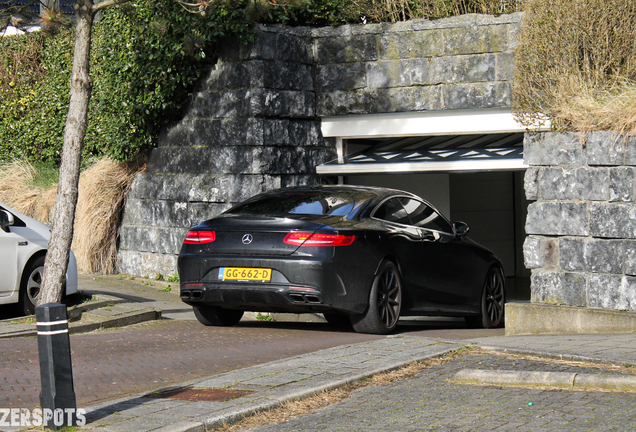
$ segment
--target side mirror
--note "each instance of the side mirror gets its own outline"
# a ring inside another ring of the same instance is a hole
[[[12,214],[6,211],[2,210],[0,210],[0,226],[5,232],[9,232],[8,227],[14,225],[14,218]]]
[[[469,233],[469,226],[464,222],[457,221],[459,222],[453,222],[453,230],[455,235],[459,237],[464,236]]]

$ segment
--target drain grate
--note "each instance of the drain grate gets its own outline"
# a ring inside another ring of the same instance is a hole
[[[253,393],[254,391],[221,389],[195,388],[182,388],[184,389],[179,389],[162,392],[157,392],[147,396],[149,397],[158,398],[167,398],[171,399],[195,402],[200,401],[224,402]]]

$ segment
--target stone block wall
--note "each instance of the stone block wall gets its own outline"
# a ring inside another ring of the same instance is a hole
[[[315,166],[336,157],[332,143],[322,138],[319,120],[316,115],[313,75],[313,55],[309,29],[260,27],[256,42],[246,47],[230,41],[221,48],[218,62],[194,94],[184,119],[164,130],[157,147],[150,152],[146,171],[135,179],[126,203],[120,235],[117,270],[124,273],[153,276],[157,273],[168,275],[176,271],[176,259],[186,233],[191,226],[217,215],[235,204],[261,192],[280,187],[316,183]]]
[[[514,48],[518,39],[522,12],[495,17],[487,15],[466,15],[436,20],[415,20],[390,24],[353,25],[313,29],[316,69],[315,80],[318,115],[323,116],[421,111],[511,107]]]
[[[470,15],[430,21],[420,20],[390,24],[354,25],[323,28],[297,28],[281,26],[258,26],[254,43],[245,46],[228,40],[220,49],[218,62],[196,90],[182,120],[166,128],[159,140],[159,146],[150,152],[146,171],[135,179],[125,206],[118,253],[118,268],[120,272],[138,275],[170,274],[176,271],[176,259],[183,239],[189,227],[217,215],[232,205],[260,192],[279,187],[321,182],[315,174],[315,166],[336,158],[333,141],[322,138],[319,120],[322,116],[504,107],[511,106],[513,52],[518,36],[522,14],[498,16]]]
[[[530,167],[525,174],[525,187],[527,199],[536,201],[529,206],[526,226],[527,238],[524,245],[525,265],[532,270],[531,299],[533,303],[554,304],[636,311],[636,137],[624,137],[612,132],[593,132],[588,134],[553,133],[527,134],[524,143],[524,156]]]

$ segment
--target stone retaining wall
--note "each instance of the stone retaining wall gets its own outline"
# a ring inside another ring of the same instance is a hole
[[[513,52],[518,39],[522,12],[495,17],[487,15],[466,15],[436,20],[415,20],[390,24],[351,25],[313,29],[316,72],[317,115],[322,116],[481,108],[510,107],[513,72]]]
[[[183,119],[165,130],[159,141],[159,147],[151,151],[146,172],[135,179],[125,207],[119,245],[118,268],[120,272],[136,275],[170,274],[176,271],[176,257],[188,228],[259,192],[279,187],[321,182],[315,174],[315,166],[336,158],[333,141],[322,138],[319,117],[335,115],[385,113],[433,110],[507,107],[511,106],[511,90],[513,51],[518,35],[522,14],[496,16],[469,15],[432,21],[419,20],[390,24],[354,25],[313,29],[259,25],[255,42],[245,47],[231,41],[222,46],[217,64],[200,84]]]
[[[636,138],[626,138],[610,132],[594,132],[589,134],[553,133],[527,134],[524,144],[524,156],[531,167],[526,171],[525,186],[527,199],[536,201],[529,206],[526,226],[527,238],[524,245],[525,265],[532,270],[531,293],[533,303],[569,305],[624,310],[636,310]]]
[[[183,119],[165,130],[159,141],[159,146],[150,152],[146,172],[138,176],[133,183],[125,208],[121,231],[118,258],[118,268],[120,272],[138,275],[170,274],[176,272],[176,259],[188,228],[221,213],[232,205],[258,193],[275,188],[316,182],[315,165],[333,159],[335,155],[332,143],[323,139],[315,112],[315,96],[313,90],[313,58],[309,29],[278,28],[272,29],[262,27],[256,42],[248,47],[234,43],[224,44],[218,62],[198,88]]]

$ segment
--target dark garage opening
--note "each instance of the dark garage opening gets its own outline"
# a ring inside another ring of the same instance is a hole
[[[522,250],[525,237],[525,224],[528,202],[525,198],[523,183],[525,168],[499,169],[502,160],[522,161],[523,132],[502,134],[359,139],[344,141],[342,163],[335,161],[321,167],[332,165],[340,176],[339,181],[343,183],[390,187],[410,191],[429,201],[451,221],[463,221],[469,225],[471,238],[494,252],[502,261],[507,278],[507,301],[526,301],[530,299],[530,271],[524,267]],[[445,171],[449,161],[463,161],[460,170]],[[408,171],[414,168],[422,171]],[[491,165],[493,159],[499,160]]]

